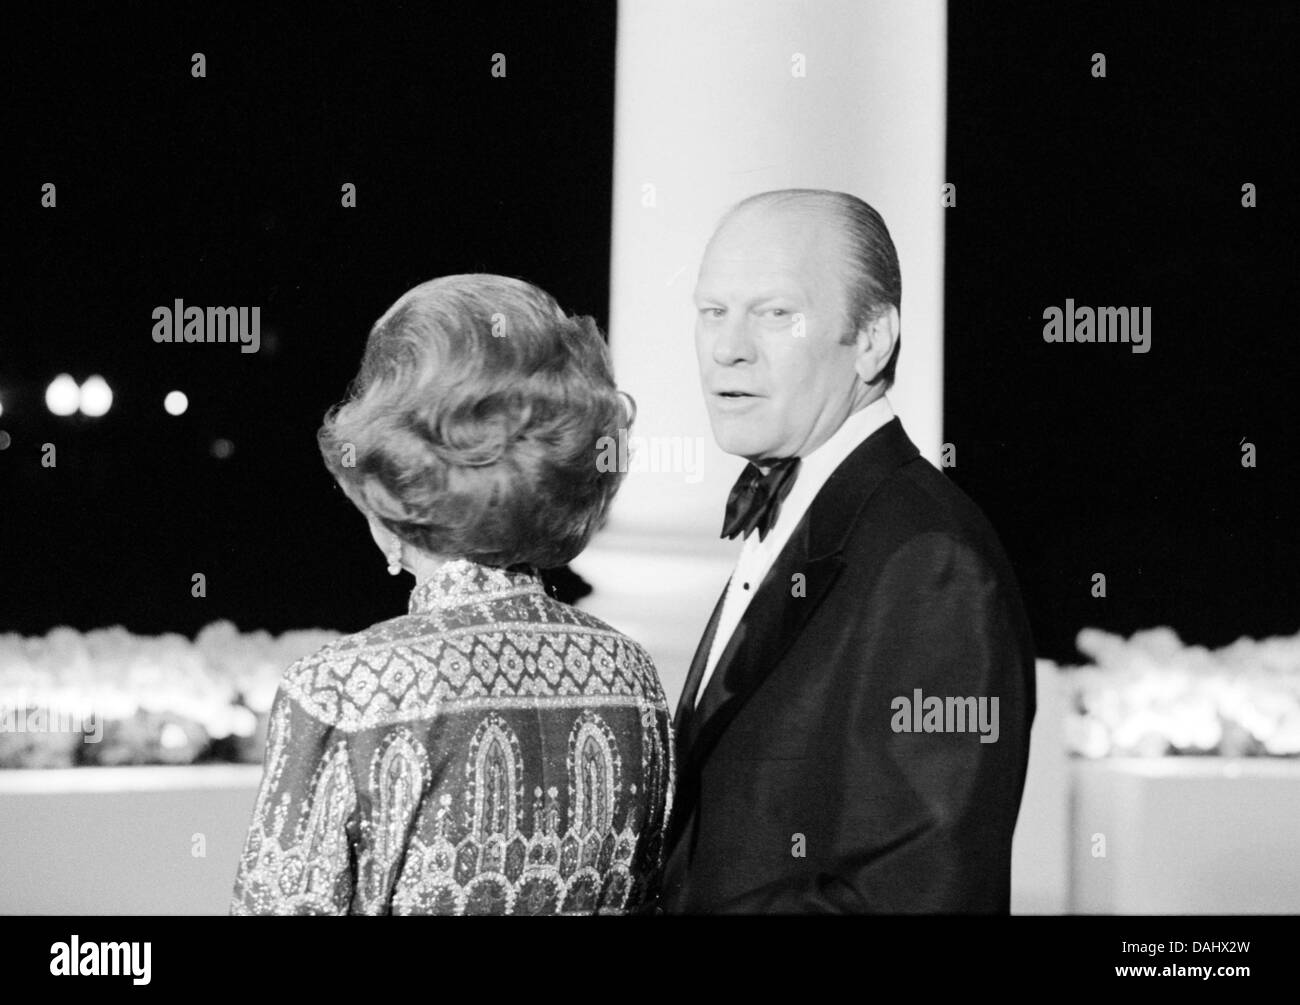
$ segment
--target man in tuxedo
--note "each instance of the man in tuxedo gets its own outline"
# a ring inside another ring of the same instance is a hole
[[[669,832],[661,909],[668,913],[1009,912],[1011,841],[1023,787],[1035,699],[1033,644],[1013,573],[992,529],[974,503],[918,453],[885,397],[899,356],[900,266],[885,223],[867,203],[845,193],[788,189],[750,197],[727,214],[706,248],[696,287],[696,349],[712,430],[721,448],[750,461],[730,497],[722,536],[744,536],[740,557],[698,648],[677,710],[678,788]]]

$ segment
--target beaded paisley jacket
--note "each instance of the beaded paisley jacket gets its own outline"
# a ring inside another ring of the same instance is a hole
[[[457,558],[412,591],[408,613],[333,642],[287,669],[271,709],[264,774],[238,870],[230,914],[616,914],[639,909],[655,899],[675,778],[670,716],[654,665],[645,650],[598,619],[549,597],[534,571],[504,570]]]

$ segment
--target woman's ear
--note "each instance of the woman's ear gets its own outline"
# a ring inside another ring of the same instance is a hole
[[[372,513],[366,511],[365,515],[372,538],[380,551],[386,554],[391,546],[393,535],[378,520]]]
[[[897,307],[891,305],[859,330],[857,336],[857,356],[855,362],[855,369],[859,377],[866,383],[873,382],[887,365],[892,356],[900,335],[900,319]]]

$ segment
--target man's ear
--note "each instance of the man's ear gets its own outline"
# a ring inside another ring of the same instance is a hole
[[[864,382],[871,383],[887,365],[892,356],[900,334],[900,319],[897,307],[891,305],[874,319],[858,330],[856,343],[857,349],[855,368],[858,375]]]

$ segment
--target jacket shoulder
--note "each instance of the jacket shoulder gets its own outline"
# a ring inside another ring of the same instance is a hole
[[[281,676],[280,689],[310,715],[331,726],[341,725],[341,699],[349,690],[355,675],[367,667],[361,655],[385,644],[389,637],[387,629],[402,619],[394,618],[332,640],[288,666]]]
[[[462,702],[481,701],[504,685],[509,693],[541,700],[552,694],[582,693],[591,689],[636,695],[654,704],[666,704],[654,662],[643,646],[594,616],[556,601],[540,620],[505,624],[484,623],[450,629],[436,626],[424,617],[408,613],[334,640],[288,667],[282,678],[282,690],[312,716],[328,724],[350,731],[384,724],[393,719],[430,716],[437,709],[450,710]],[[504,671],[508,687],[498,676]]]
[[[652,657],[643,645],[589,612],[558,601],[553,601],[557,606],[557,620],[547,625],[549,629],[563,632],[568,628],[588,635],[609,651],[618,670],[627,676],[629,685],[647,699],[666,705],[658,672]]]
[[[941,542],[959,550],[968,550],[985,562],[1000,566],[1007,560],[998,535],[982,510],[966,493],[923,457],[917,457],[893,472],[880,486],[860,513],[850,535],[851,547],[894,550],[928,541],[938,546]]]

